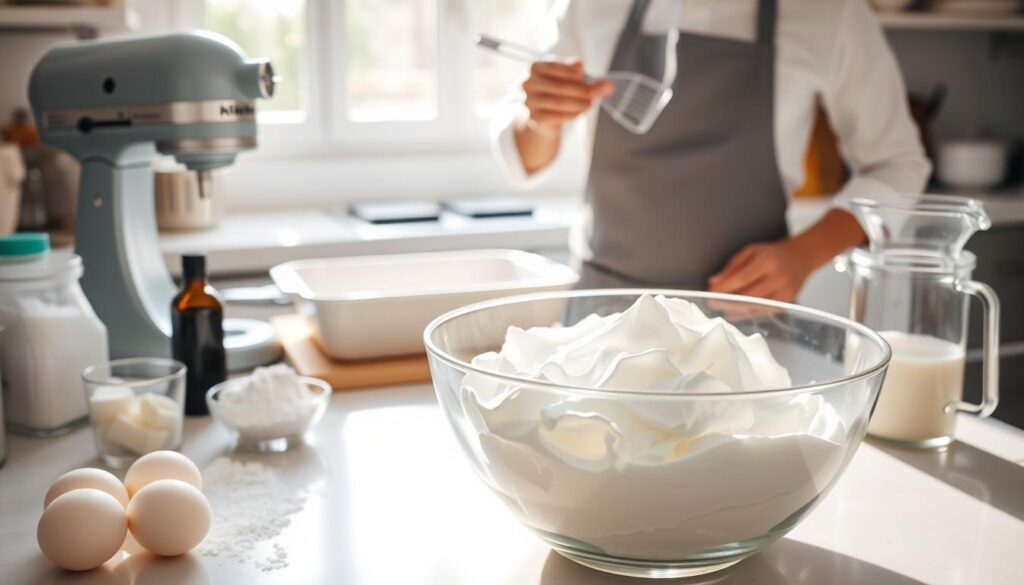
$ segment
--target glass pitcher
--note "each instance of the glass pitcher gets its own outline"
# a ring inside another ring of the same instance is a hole
[[[962,248],[976,231],[988,229],[992,223],[980,202],[969,198],[929,195],[882,201],[868,198],[853,198],[843,201],[862,225],[870,240],[867,249],[857,249],[836,259],[836,268],[852,278],[850,317],[878,331],[892,345],[893,357],[868,428],[869,435],[911,447],[943,447],[953,440],[957,411],[989,416],[998,403],[999,299],[989,286],[971,279],[977,257]],[[983,394],[980,405],[962,401],[969,300],[972,296],[980,300],[984,311]]]

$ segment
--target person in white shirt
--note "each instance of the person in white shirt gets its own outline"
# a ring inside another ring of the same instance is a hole
[[[818,104],[827,114],[851,173],[840,194],[881,197],[922,191],[931,169],[910,114],[901,74],[876,19],[862,0],[567,0],[554,8],[548,52],[563,58],[533,63],[517,106],[495,119],[492,132],[498,156],[513,179],[524,185],[541,180],[558,160],[566,126],[579,118],[585,122],[592,148],[585,206],[569,244],[582,269],[581,287],[657,286],[702,289],[792,301],[808,276],[842,250],[863,243],[864,233],[850,213],[835,207],[805,232],[790,236],[784,219],[790,193],[803,181],[803,162]],[[648,132],[638,135],[619,125],[598,103],[613,92],[613,84],[599,78],[610,71],[632,71],[666,79],[674,50],[673,96]]]

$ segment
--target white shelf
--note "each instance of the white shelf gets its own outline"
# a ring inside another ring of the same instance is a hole
[[[1024,14],[1018,13],[999,16],[978,16],[960,15],[921,11],[908,11],[906,12],[878,12],[878,17],[883,26],[889,29],[904,30],[962,30],[1004,32],[1024,32]]]
[[[0,6],[0,30],[49,31],[83,30],[98,31],[127,30],[136,27],[136,14],[124,5],[108,7],[19,6]]]

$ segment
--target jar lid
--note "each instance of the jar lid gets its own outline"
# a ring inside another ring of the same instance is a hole
[[[23,281],[57,278],[62,278],[68,275],[78,279],[82,273],[82,262],[80,256],[74,254],[67,250],[58,250],[41,254],[5,257],[0,255],[0,282]]]
[[[49,234],[42,232],[24,232],[4,236],[0,236],[0,258],[7,257],[21,257],[37,255],[45,253],[50,250]]]

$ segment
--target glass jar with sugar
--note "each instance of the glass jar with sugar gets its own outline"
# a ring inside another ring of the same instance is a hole
[[[8,430],[36,436],[51,436],[65,432],[86,421],[87,409],[79,377],[86,365],[108,360],[107,330],[87,301],[78,282],[83,273],[81,257],[64,251],[51,251],[47,233],[22,233],[0,237],[0,329],[0,369],[4,375],[4,408]]]

